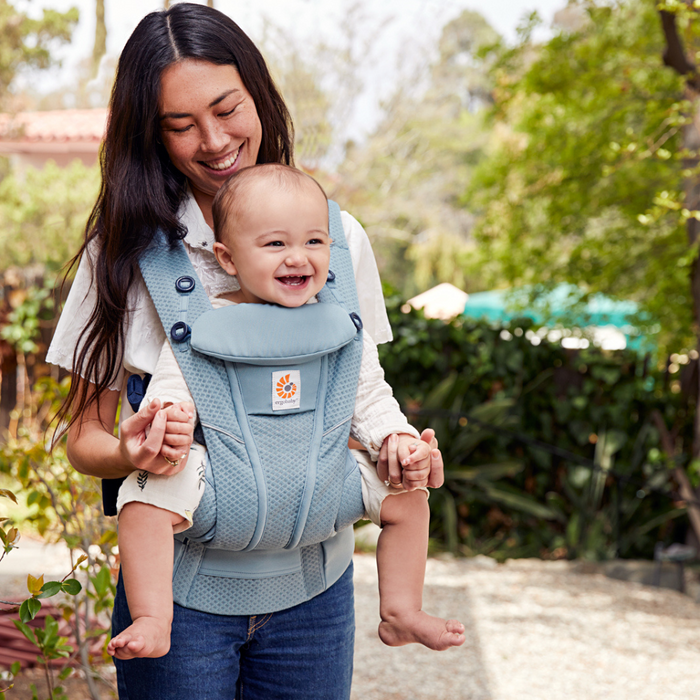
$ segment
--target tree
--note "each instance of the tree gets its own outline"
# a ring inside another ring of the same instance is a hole
[[[384,105],[385,116],[364,145],[351,145],[340,169],[339,195],[368,229],[384,277],[405,295],[414,294],[439,281],[449,281],[459,286],[468,285],[465,274],[473,216],[460,205],[459,201],[474,165],[481,158],[487,137],[478,110],[490,100],[487,65],[482,59],[479,48],[497,41],[497,34],[478,13],[466,11],[444,26],[437,48],[437,57],[426,65],[423,74],[408,76]]]
[[[95,35],[92,57],[92,78],[96,77],[99,69],[100,62],[106,51],[107,32],[105,20],[105,0],[95,0],[96,4],[95,11],[96,18]]]
[[[700,113],[700,75],[688,49],[697,47],[700,37],[696,26],[700,17],[694,4],[682,2],[671,2],[661,5],[659,10],[665,42],[663,57],[664,64],[675,70],[684,81],[685,104],[682,110],[686,118],[682,133],[682,158],[684,182],[682,197],[687,239],[692,258],[690,262],[690,287],[695,331],[698,338],[696,345],[700,348],[700,256],[697,251],[700,240],[700,128],[698,124]],[[696,408],[695,438],[693,444],[692,453],[693,459],[700,459],[700,409]],[[698,391],[698,403],[700,407],[700,391]]]
[[[664,39],[655,3],[648,0],[619,0],[607,3],[578,0],[569,4],[578,14],[578,20],[540,47],[530,42],[531,25],[524,27],[520,44],[511,50],[501,47],[493,70],[495,103],[491,116],[497,141],[488,158],[481,163],[467,197],[480,205],[476,233],[480,251],[473,264],[489,273],[492,283],[548,286],[564,281],[582,285],[587,290],[638,301],[649,329],[658,330],[659,351],[681,351],[695,346],[690,289],[686,279],[696,252],[688,248],[684,225],[693,215],[683,204],[685,169],[682,134],[688,117],[683,78],[663,65]]]
[[[41,19],[33,19],[17,9],[7,0],[0,0],[0,34],[3,38],[0,47],[0,108],[6,109],[12,94],[11,87],[18,74],[27,69],[36,68],[45,69],[53,63],[50,52],[54,44],[68,42],[79,18],[78,9],[74,7],[63,13],[45,8]]]

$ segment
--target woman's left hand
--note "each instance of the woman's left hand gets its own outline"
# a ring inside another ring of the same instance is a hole
[[[379,478],[383,481],[388,481],[393,484],[402,484],[405,489],[410,490],[424,486],[431,488],[438,488],[444,483],[444,470],[442,457],[434,431],[430,429],[426,429],[421,433],[420,440],[428,445],[430,449],[430,472],[426,474],[422,463],[410,464],[402,466],[399,454],[399,441],[398,436],[390,435],[384,441],[380,451],[377,466]],[[415,438],[411,438],[415,443]],[[411,451],[415,452],[415,448]]]

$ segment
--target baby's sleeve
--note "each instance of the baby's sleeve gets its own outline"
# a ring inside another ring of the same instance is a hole
[[[165,340],[162,346],[155,370],[144,397],[141,403],[141,407],[147,405],[154,399],[160,399],[162,404],[188,402],[194,404],[193,400],[169,342]],[[196,410],[195,410],[195,425],[197,421]]]
[[[369,452],[372,459],[376,461],[383,442],[389,435],[396,433],[407,433],[419,438],[420,434],[406,419],[393,395],[393,391],[384,378],[384,373],[379,360],[376,345],[368,333],[363,331],[363,352],[354,414],[351,425],[351,436],[364,445]]]

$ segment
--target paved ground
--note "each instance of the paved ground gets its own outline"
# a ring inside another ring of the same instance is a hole
[[[610,579],[600,574],[579,574],[581,568],[567,563],[522,560],[500,565],[485,557],[468,560],[429,560],[424,608],[431,613],[460,618],[467,628],[467,643],[459,649],[438,653],[415,646],[391,649],[381,644],[376,634],[378,605],[375,561],[372,555],[355,555],[357,638],[353,700],[658,700],[689,700],[700,693],[700,607],[687,597],[673,591]],[[65,574],[65,552],[27,541],[0,564],[0,598],[23,589],[27,571],[56,576]],[[19,700],[32,697],[13,691],[9,697]],[[71,700],[82,696],[71,693]]]
[[[353,700],[612,700],[686,700],[700,693],[700,606],[678,592],[610,579],[600,574],[580,574],[568,562],[514,561],[502,566],[486,559],[428,562],[425,611],[460,618],[467,628],[467,642],[462,648],[438,654],[415,646],[393,649],[383,647],[376,636],[377,610],[375,561],[369,554],[355,557],[358,622],[356,665]]]

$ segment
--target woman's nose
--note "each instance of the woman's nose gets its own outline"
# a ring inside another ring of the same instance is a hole
[[[224,149],[228,142],[228,137],[221,125],[214,123],[203,125],[201,133],[201,149],[208,152],[216,153]]]

